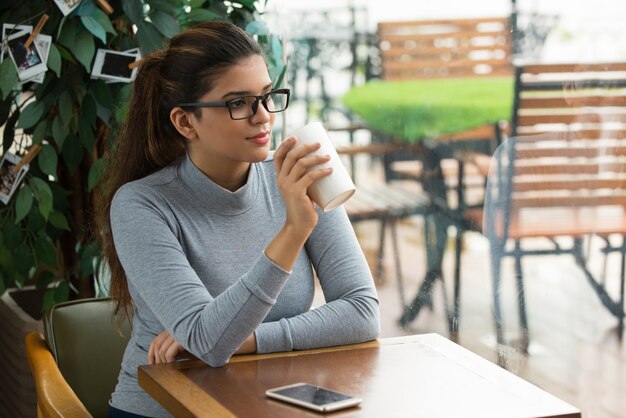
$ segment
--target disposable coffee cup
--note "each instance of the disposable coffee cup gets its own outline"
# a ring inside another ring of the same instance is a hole
[[[354,184],[348,172],[336,151],[323,125],[319,122],[312,122],[294,131],[290,136],[295,136],[297,139],[297,144],[314,144],[319,142],[321,147],[310,154],[315,155],[330,155],[331,159],[327,163],[316,166],[313,169],[333,168],[332,173],[316,181],[308,188],[307,192],[310,198],[325,212],[331,211],[345,202],[355,193],[356,189]]]

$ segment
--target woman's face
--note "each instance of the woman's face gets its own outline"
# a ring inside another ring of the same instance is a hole
[[[229,109],[225,107],[205,108],[198,108],[200,118],[191,112],[187,112],[194,134],[190,139],[188,151],[191,159],[198,168],[219,184],[218,178],[239,177],[246,174],[250,163],[262,161],[267,157],[270,145],[270,136],[274,121],[275,115],[268,112],[260,102],[256,114],[250,118],[238,120],[231,119]],[[257,55],[245,59],[228,69],[217,78],[212,89],[199,98],[198,102],[217,102],[226,101],[249,95],[259,96],[272,90],[271,82],[264,59]]]

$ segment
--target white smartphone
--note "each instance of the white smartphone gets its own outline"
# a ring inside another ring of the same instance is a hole
[[[328,412],[351,407],[359,405],[362,401],[360,398],[354,397],[349,395],[324,388],[305,383],[296,383],[290,385],[269,389],[265,393],[267,397],[279,400],[321,412]]]

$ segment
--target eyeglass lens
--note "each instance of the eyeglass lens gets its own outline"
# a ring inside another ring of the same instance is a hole
[[[259,101],[261,101],[268,112],[280,112],[286,109],[288,95],[283,92],[275,92],[267,95],[265,100],[260,100],[253,96],[246,96],[235,99],[228,102],[228,106],[230,110],[232,119],[245,119],[254,115],[258,109]]]

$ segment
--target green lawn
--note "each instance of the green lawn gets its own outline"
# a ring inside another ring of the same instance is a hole
[[[399,81],[374,81],[352,89],[343,97],[344,104],[373,128],[377,130],[411,142],[422,139],[435,137],[441,134],[450,134],[497,121],[510,118],[513,96],[513,78],[474,78],[472,79],[446,79]]]

